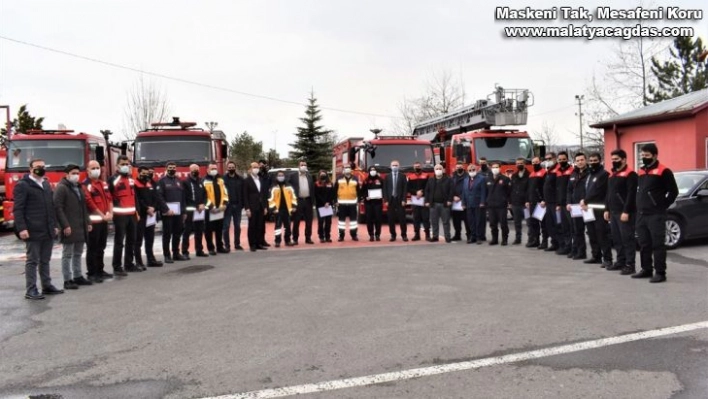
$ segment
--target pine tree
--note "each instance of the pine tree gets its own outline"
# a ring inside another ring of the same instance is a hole
[[[293,148],[289,155],[290,159],[295,161],[300,160],[305,160],[308,164],[308,169],[313,173],[321,169],[327,170],[331,169],[332,146],[331,131],[318,124],[322,119],[317,101],[312,92],[305,112],[306,116],[300,119],[304,126],[298,127],[296,135],[297,141],[289,145]]]
[[[242,172],[246,172],[249,170],[251,162],[257,162],[264,157],[263,150],[263,145],[262,141],[257,141],[246,131],[233,138],[229,146],[230,150],[229,155],[229,159],[235,162],[237,169]]]
[[[673,46],[670,50],[670,59],[662,62],[652,57],[651,71],[659,81],[657,86],[649,85],[649,102],[655,103],[703,89],[708,87],[706,78],[708,73],[708,66],[698,61],[699,56],[706,51],[699,37],[694,41],[689,37],[678,37],[673,41]]]
[[[26,103],[19,108],[17,116],[11,123],[11,128],[14,133],[25,133],[29,130],[38,129],[42,129],[42,125],[44,120],[44,117],[37,118],[30,115]],[[0,142],[3,146],[7,138],[7,130],[4,125],[0,130]]]

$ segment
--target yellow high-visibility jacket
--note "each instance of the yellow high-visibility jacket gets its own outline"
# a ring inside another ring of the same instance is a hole
[[[297,205],[297,198],[294,189],[288,184],[283,184],[282,189],[285,196],[286,206],[290,214]],[[281,187],[278,183],[271,188],[270,197],[268,201],[269,207],[275,211],[279,210],[281,204],[280,202],[282,198],[281,191]]]
[[[208,209],[212,207],[219,208],[226,205],[229,200],[227,190],[226,190],[223,178],[219,177],[213,179],[205,178],[203,182],[206,193],[206,208]],[[220,204],[215,204],[216,201],[215,196],[214,182],[218,185],[221,193]]]

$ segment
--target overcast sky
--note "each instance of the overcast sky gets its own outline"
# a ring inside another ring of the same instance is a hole
[[[573,143],[578,129],[574,96],[584,92],[594,72],[601,72],[617,39],[512,39],[502,37],[503,26],[547,25],[551,22],[515,23],[494,21],[494,7],[506,5],[541,8],[582,5],[590,9],[609,4],[616,8],[637,6],[639,1],[551,1],[518,2],[363,0],[162,1],[0,0],[0,36],[125,66],[230,90],[304,103],[312,89],[321,106],[381,116],[323,110],[323,124],[343,137],[367,135],[370,128],[389,128],[401,100],[421,95],[430,76],[447,69],[464,82],[468,103],[488,95],[497,83],[507,88],[529,88],[536,98],[525,129],[532,133],[541,129],[544,122],[553,126],[564,143]],[[14,114],[18,106],[27,102],[32,114],[46,117],[45,128],[55,128],[61,122],[71,129],[97,134],[101,128],[121,132],[127,92],[141,74],[0,39],[0,104],[10,104]],[[305,107],[144,75],[165,88],[174,115],[195,122],[215,121],[230,137],[245,130],[286,156]],[[671,24],[694,27],[705,44],[708,33],[707,20]],[[655,6],[677,5],[706,11],[705,1],[655,2]],[[591,26],[609,25],[595,20]]]

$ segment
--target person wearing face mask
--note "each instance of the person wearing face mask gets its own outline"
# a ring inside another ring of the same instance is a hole
[[[513,241],[513,245],[518,245],[522,243],[524,212],[527,199],[529,179],[529,174],[526,168],[525,158],[516,158],[516,168],[511,178],[512,186],[511,201],[511,205],[515,229],[515,240]]]
[[[293,237],[293,244],[297,246],[300,232],[300,223],[304,220],[305,228],[304,234],[306,244],[315,244],[312,240],[313,207],[314,185],[313,179],[308,170],[306,161],[302,160],[299,163],[299,168],[298,173],[290,176],[290,184],[295,191],[297,198],[297,208],[293,218],[293,224],[292,229]]]
[[[137,267],[133,262],[134,258],[134,249],[137,227],[138,216],[136,206],[136,196],[134,186],[134,181],[131,175],[130,161],[127,156],[123,155],[118,157],[117,165],[118,172],[110,178],[108,182],[109,188],[113,201],[113,209],[114,213],[113,220],[115,229],[113,257],[112,262],[115,275],[122,276],[127,276],[126,272],[142,272],[142,269]]]
[[[586,227],[591,249],[592,257],[583,262],[587,264],[599,264],[604,268],[612,266],[612,254],[609,233],[609,226],[607,222],[604,218],[604,211],[607,193],[607,184],[609,173],[602,167],[601,160],[601,155],[598,153],[591,153],[588,158],[588,167],[590,175],[586,181],[585,194],[584,198],[580,203],[583,210],[592,209],[595,220],[586,223]]]
[[[265,198],[267,202],[268,194],[273,183],[272,179],[269,176],[269,168],[266,160],[262,159],[258,161],[259,168],[258,177],[262,179],[265,184],[264,191],[265,189]],[[265,247],[270,247],[270,244],[266,240],[265,236],[266,232],[266,217],[262,218],[261,237],[261,241],[260,246]]]
[[[471,234],[471,230],[466,217],[466,211],[464,210],[451,210],[451,215],[454,232],[452,239],[454,241],[460,241],[462,238],[462,227],[464,223],[466,237],[469,241]],[[456,163],[455,171],[451,177],[452,177],[455,188],[455,193],[453,198],[453,202],[460,202],[462,199],[463,185],[466,178],[468,178],[468,174],[461,162]]]
[[[183,183],[177,175],[177,164],[171,161],[166,164],[166,173],[158,182],[157,188],[158,202],[161,207],[160,212],[162,219],[162,246],[165,263],[174,263],[174,261],[185,261],[188,259],[180,254],[180,244],[184,223],[184,219],[186,215]]]
[[[499,245],[499,230],[501,224],[501,245],[506,246],[508,242],[509,229],[507,219],[509,201],[511,196],[511,180],[500,172],[500,164],[495,162],[492,165],[491,171],[494,178],[486,182],[487,190],[486,204],[491,230],[491,238],[489,245]]]
[[[38,300],[44,299],[46,295],[61,294],[65,291],[58,289],[52,284],[49,265],[51,258],[54,239],[59,233],[57,225],[51,185],[45,177],[45,162],[40,159],[34,159],[29,162],[29,173],[22,177],[15,185],[13,189],[14,204],[13,209],[16,236],[25,242],[26,249],[25,276],[26,288],[25,299]],[[37,274],[38,270],[42,288],[42,294],[37,288]]]
[[[224,218],[222,232],[225,251],[230,252],[230,228],[232,221],[234,228],[234,250],[244,250],[240,243],[241,229],[241,219],[243,207],[243,189],[244,179],[241,175],[237,173],[236,164],[232,161],[227,162],[227,172],[223,178],[226,190],[229,200],[226,205],[226,209],[224,213]]]
[[[369,241],[380,241],[383,209],[383,198],[371,198],[369,195],[370,190],[377,190],[383,193],[384,189],[384,183],[374,166],[370,166],[367,178],[363,182],[362,187],[360,191],[361,199],[364,203],[365,207],[366,223],[369,237]],[[395,225],[392,235],[392,241],[395,240]],[[391,219],[390,208],[389,209],[389,219]]]
[[[679,193],[673,172],[657,160],[658,148],[654,143],[641,145],[640,152],[642,166],[638,174],[638,189],[636,203],[638,213],[636,227],[640,250],[640,261],[642,270],[636,274],[632,275],[632,278],[650,278],[651,283],[660,283],[666,281],[666,248],[665,244],[667,209],[672,205]]]
[[[484,175],[487,181],[493,179],[493,176],[488,164],[488,161],[486,157],[480,157],[479,160],[479,169],[476,173]]]
[[[413,164],[413,172],[408,178],[408,194],[412,197],[423,198],[425,187],[429,178],[431,177],[429,173],[423,171],[420,161]],[[421,225],[424,229],[425,237],[427,241],[430,237],[430,224],[429,207],[414,205],[412,207],[414,234],[412,241],[418,241],[421,239],[420,232]]]
[[[57,185],[53,196],[55,211],[60,230],[60,240],[63,246],[62,253],[62,269],[64,280],[64,289],[77,289],[81,286],[92,285],[92,282],[83,277],[81,269],[82,256],[91,226],[85,201],[84,193],[80,186],[79,179],[80,169],[78,165],[70,164],[65,169],[65,176]]]
[[[441,164],[437,164],[434,168],[434,177],[431,177],[426,185],[425,194],[425,206],[430,208],[430,220],[432,232],[429,242],[439,242],[439,231],[440,219],[442,219],[443,231],[446,243],[452,243],[450,229],[450,207],[451,209],[454,193],[454,185],[452,179],[447,176],[444,172],[444,168]]]
[[[636,219],[636,197],[638,182],[638,175],[627,164],[627,153],[621,149],[617,149],[611,152],[612,172],[609,176],[605,206],[604,219],[610,223],[612,240],[617,257],[617,262],[605,270],[612,271],[621,270],[621,275],[628,275],[636,273],[635,261],[636,255],[635,227]]]
[[[182,236],[181,250],[182,254],[185,258],[189,259],[190,235],[194,232],[194,241],[195,253],[197,257],[208,257],[209,255],[204,252],[203,241],[206,220],[206,216],[200,220],[195,220],[194,214],[205,212],[207,199],[203,181],[200,176],[199,165],[193,164],[189,166],[190,174],[182,183],[184,192],[186,209],[184,229]]]
[[[153,250],[154,243],[156,219],[158,210],[163,207],[158,202],[158,196],[148,172],[148,168],[141,165],[138,169],[138,177],[135,182],[135,188],[137,199],[137,207],[140,218],[137,224],[137,231],[135,245],[135,254],[134,254],[136,265],[146,271],[146,267],[142,257],[142,252],[143,240],[145,244],[145,253],[147,261],[147,266],[154,267],[159,267],[164,264],[156,260]],[[148,218],[155,218],[154,223],[148,224]]]
[[[567,209],[568,202],[567,197],[569,180],[573,173],[574,169],[568,162],[568,154],[564,151],[560,151],[557,156],[558,164],[556,171],[556,210],[560,213],[561,219],[560,224],[557,225],[558,229],[557,236],[558,234],[559,247],[556,253],[559,255],[567,255],[571,253],[572,249],[572,219],[570,213]]]
[[[291,242],[291,222],[290,224],[291,215],[295,214],[298,204],[298,199],[294,189],[286,180],[284,172],[279,171],[276,176],[276,183],[271,187],[270,196],[268,200],[268,206],[276,217],[274,234],[275,236],[275,247],[279,248],[284,237],[286,247],[295,244]]]
[[[467,238],[467,244],[477,243],[481,244],[483,242],[476,239],[483,236],[481,230],[485,225],[478,219],[482,217],[480,209],[485,207],[487,195],[486,181],[486,175],[477,173],[474,165],[470,164],[467,170],[467,176],[464,180],[462,186],[462,201],[466,214],[467,224],[471,227],[471,231]]]
[[[560,221],[557,217],[557,172],[558,166],[556,163],[556,153],[550,152],[545,155],[545,163],[546,173],[543,179],[543,199],[540,204],[547,209],[542,222],[545,226],[547,233],[550,245],[546,245],[545,251],[550,252],[555,252],[560,248],[558,233],[558,224]],[[542,245],[539,249],[544,246]]]
[[[336,180],[334,190],[336,194],[336,204],[338,208],[338,218],[339,242],[344,241],[346,226],[346,219],[349,218],[349,228],[350,236],[353,241],[358,241],[357,233],[358,229],[358,216],[357,211],[360,186],[356,177],[352,175],[351,167],[345,167],[343,170],[343,175]]]
[[[532,166],[533,170],[529,176],[529,184],[527,196],[527,201],[525,205],[532,215],[537,205],[543,201],[543,184],[547,171],[543,166],[539,157],[532,158]],[[535,218],[531,217],[527,220],[529,240],[525,247],[529,248],[546,249],[548,245],[548,234],[544,224]]]
[[[585,188],[589,173],[587,166],[587,162],[586,155],[580,151],[575,154],[574,170],[569,179],[566,196],[568,204],[565,209],[570,213],[571,209],[571,205],[579,205],[585,196]],[[576,216],[571,219],[572,234],[571,253],[567,255],[574,260],[581,260],[586,259],[585,223],[582,216]]]
[[[269,184],[266,177],[259,176],[260,169],[258,162],[252,162],[248,176],[243,183],[243,201],[248,219],[248,234],[249,248],[252,253],[258,250],[265,250],[268,248],[263,245],[264,241],[264,232],[263,232],[265,216],[268,210],[268,194]]]
[[[87,276],[89,281],[96,283],[102,283],[104,279],[114,278],[112,274],[105,272],[105,268],[104,259],[108,236],[108,223],[112,220],[113,206],[112,198],[109,189],[108,184],[101,179],[101,166],[97,161],[93,160],[88,163],[88,177],[83,183],[84,195],[92,228],[88,234],[86,257]]]
[[[383,182],[383,197],[387,205],[388,221],[391,242],[396,241],[396,223],[399,223],[401,236],[404,242],[408,242],[407,233],[407,222],[405,213],[406,197],[408,191],[407,186],[408,181],[405,173],[400,172],[400,162],[397,160],[393,160],[390,165],[391,167],[391,172]]]
[[[331,236],[332,215],[321,216],[319,210],[323,208],[331,208],[333,203],[335,202],[335,195],[334,186],[328,177],[327,171],[321,169],[318,173],[319,177],[315,184],[314,192],[315,200],[315,205],[318,210],[318,231],[317,231],[320,243],[332,243]]]
[[[218,173],[218,166],[214,163],[209,163],[207,174],[203,181],[206,194],[206,207],[207,211],[206,218],[206,241],[209,254],[213,256],[219,253],[228,253],[224,246],[223,235],[223,224],[224,214],[230,199],[226,190],[224,180]]]

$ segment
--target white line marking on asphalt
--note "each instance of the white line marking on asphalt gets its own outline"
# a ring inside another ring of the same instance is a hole
[[[654,338],[708,328],[708,321],[695,323],[623,335],[548,348],[506,355],[467,361],[372,375],[294,386],[253,391],[243,393],[201,398],[205,399],[253,399],[276,398],[294,395],[330,391],[355,387],[359,387],[436,375],[453,372],[469,370],[511,363],[576,352],[636,341]]]

